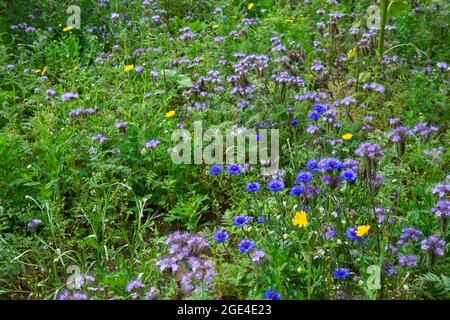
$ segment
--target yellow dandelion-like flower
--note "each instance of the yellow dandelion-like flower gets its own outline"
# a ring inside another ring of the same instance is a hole
[[[73,26],[67,26],[63,28],[63,30],[64,32],[68,32],[72,30],[73,30]]]
[[[348,140],[352,139],[353,135],[351,133],[347,133],[343,135],[342,138],[342,139],[347,140]]]
[[[360,227],[359,225],[356,231],[356,235],[359,237],[362,237],[368,234],[369,231],[371,227],[369,226],[371,225],[361,225]]]
[[[355,55],[356,57],[357,52],[357,48],[354,48],[352,49],[348,52],[347,57],[348,59],[352,59]]]
[[[252,10],[254,6],[254,5],[253,1],[252,3],[249,3],[248,6],[248,10]]]
[[[170,111],[166,113],[165,112],[165,117],[168,118],[174,117],[173,116],[177,113],[173,110]]]
[[[286,19],[285,22],[288,23],[292,23],[295,21],[292,19]]]
[[[130,65],[128,65],[123,68],[123,71],[128,72],[132,71],[134,69],[134,65],[132,64]]]
[[[300,228],[306,228],[308,225],[307,215],[305,211],[302,210],[295,213],[295,215],[292,221],[294,225],[296,225]]]

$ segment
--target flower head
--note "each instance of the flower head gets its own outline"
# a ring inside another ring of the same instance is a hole
[[[97,142],[102,143],[106,141],[107,139],[104,135],[100,134],[95,134],[97,135],[92,136],[91,140],[95,142]]]
[[[241,216],[243,215],[235,217],[232,220],[232,224],[235,226],[242,227],[247,224],[251,222],[252,221],[252,217],[248,216]]]
[[[356,154],[362,157],[374,158],[378,158],[384,155],[384,151],[381,147],[381,146],[375,143],[369,142],[362,142],[355,151]]]
[[[28,228],[33,229],[37,228],[40,225],[42,225],[42,221],[40,219],[34,218],[27,224],[27,226]]]
[[[363,237],[368,234],[369,231],[371,227],[369,226],[371,225],[360,225],[362,226],[358,226],[356,230],[356,236],[361,237]]]
[[[307,215],[306,212],[302,210],[297,212],[296,213],[292,221],[294,225],[296,225],[300,228],[306,228],[308,225]]]
[[[278,192],[282,190],[284,188],[284,184],[282,180],[276,179],[268,182],[267,187],[270,191],[274,192]]]
[[[136,291],[134,290],[140,289],[145,287],[141,281],[140,279],[136,279],[127,283],[126,287],[126,291],[129,292]]]
[[[348,269],[344,268],[336,268],[333,273],[334,278],[338,279],[339,280],[343,280],[347,278],[350,274]]]
[[[290,194],[296,196],[303,194],[305,192],[305,188],[304,186],[297,185],[293,186],[290,190]]]
[[[355,181],[357,177],[357,174],[351,169],[345,169],[347,170],[342,171],[340,176],[341,176],[342,179],[346,181],[351,182]]]
[[[265,252],[262,250],[255,250],[252,256],[252,262],[257,263],[259,263],[263,261],[265,257]]]
[[[351,133],[347,133],[343,135],[342,134],[342,139],[344,140],[348,140],[352,139],[353,135]]]
[[[450,201],[448,200],[442,199],[444,200],[439,200],[434,208],[431,209],[431,211],[435,216],[439,218],[442,217],[450,217]]]
[[[310,181],[313,177],[313,176],[310,172],[304,171],[300,171],[296,176],[296,182],[299,183],[306,183]]]
[[[134,69],[134,65],[132,64],[130,65],[128,65],[123,68],[123,71],[128,72],[132,71]]]
[[[365,239],[365,238],[357,236],[356,231],[357,233],[357,229],[352,227],[351,227],[346,230],[346,236],[347,236],[349,240],[353,241],[357,241],[358,242]]]
[[[437,236],[433,235],[428,238],[424,239],[421,243],[421,246],[422,250],[426,251],[431,254],[436,254],[441,256],[445,255],[444,254],[446,243],[444,240],[440,239]]]
[[[417,259],[414,255],[410,255],[408,256],[400,256],[399,259],[399,264],[403,266],[410,267],[410,268],[418,266],[417,265]]]
[[[218,230],[214,235],[214,240],[219,243],[223,243],[227,241],[229,238],[229,233],[223,230]]]
[[[274,290],[268,289],[265,291],[264,298],[267,299],[276,300],[280,300],[281,298],[281,294]]]
[[[166,115],[163,115],[167,118],[169,118],[173,117],[176,113],[176,111],[172,110],[170,111],[164,114]]]
[[[145,143],[145,147],[149,149],[152,149],[157,147],[160,143],[160,141],[158,140],[149,140]]]
[[[243,239],[245,240],[240,241],[237,246],[240,251],[244,253],[246,253],[254,249],[255,245],[255,244],[252,240],[248,239]]]
[[[236,175],[242,173],[243,171],[243,169],[241,165],[232,163],[233,164],[229,164],[226,168],[227,172],[232,175]]]
[[[222,171],[222,166],[217,164],[214,164],[210,166],[209,173],[213,175],[219,175]]]
[[[259,183],[255,182],[251,182],[246,185],[246,191],[250,193],[253,193],[259,191],[261,187]]]
[[[318,172],[319,170],[318,162],[315,160],[311,159],[306,162],[306,165],[307,169],[313,172]]]

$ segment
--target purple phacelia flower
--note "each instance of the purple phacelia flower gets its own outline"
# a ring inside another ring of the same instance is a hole
[[[127,283],[126,287],[126,291],[129,292],[135,291],[139,289],[141,289],[145,287],[143,283],[142,283],[140,279],[134,279]]]
[[[76,99],[78,99],[78,94],[74,92],[66,92],[62,94],[61,99],[65,102]]]
[[[95,134],[97,135],[92,136],[91,140],[94,142],[104,143],[107,139],[104,135],[100,134]]]
[[[412,268],[417,266],[417,258],[413,255],[405,256],[405,255],[399,257],[399,264],[406,267]]]
[[[434,254],[438,255],[443,256],[444,254],[446,243],[444,240],[440,239],[437,236],[433,235],[421,241],[421,249],[433,255]]]
[[[355,151],[355,154],[362,157],[367,157],[372,159],[374,158],[378,158],[384,155],[384,151],[381,147],[381,146],[375,143],[369,142],[362,142]]]
[[[445,199],[443,200],[438,201],[434,208],[431,209],[431,211],[435,216],[439,218],[444,217],[450,217],[450,201]]]
[[[160,143],[160,140],[149,140],[145,143],[145,147],[149,149],[153,149],[157,147]]]

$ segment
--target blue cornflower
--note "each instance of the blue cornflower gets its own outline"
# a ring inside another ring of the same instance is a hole
[[[267,299],[276,300],[280,300],[281,298],[281,294],[275,290],[267,289],[265,292],[264,298]]]
[[[293,195],[297,196],[302,194],[306,191],[305,190],[304,186],[296,185],[294,186],[290,189],[290,194]]]
[[[349,277],[350,273],[348,269],[344,268],[336,268],[333,273],[333,275],[336,279],[341,280],[343,280]]]
[[[352,169],[348,169],[343,171],[342,171],[340,176],[341,176],[342,179],[346,181],[351,182],[355,181],[357,177],[357,175]]]
[[[251,182],[246,185],[246,191],[252,193],[259,191],[261,186],[260,185],[259,183],[255,182]]]
[[[214,240],[219,243],[223,243],[227,241],[229,238],[229,233],[223,230],[218,230],[214,235]]]
[[[210,166],[209,173],[213,175],[219,175],[222,171],[222,166],[217,164],[214,164]]]
[[[318,172],[319,170],[319,166],[317,161],[312,159],[306,162],[306,165],[307,169],[313,172]]]
[[[296,127],[298,125],[298,121],[296,119],[292,119],[291,122],[291,126]]]
[[[356,235],[356,228],[351,227],[346,230],[346,234],[349,239],[349,240],[356,241],[364,240],[366,238],[364,237],[360,237]]]
[[[339,170],[343,169],[345,167],[344,165],[339,159],[329,157],[331,158],[324,158],[319,161],[318,165],[320,169],[328,171]]]
[[[238,243],[237,247],[241,252],[246,253],[254,249],[255,245],[254,241],[253,241],[249,239],[244,239]]]
[[[310,112],[308,115],[308,119],[312,120],[314,121],[319,119],[320,118],[320,114],[319,114],[316,112]]]
[[[268,182],[267,187],[270,191],[277,192],[281,191],[284,187],[284,184],[282,180],[276,179]]]
[[[227,166],[226,169],[231,175],[235,175],[239,174],[243,172],[243,169],[241,165],[232,163]]]
[[[313,175],[309,172],[306,171],[302,171],[298,173],[296,177],[296,182],[299,183],[306,183],[310,181],[313,177]]]
[[[268,219],[267,215],[264,216],[260,217],[257,217],[256,221],[260,224],[263,224],[265,220],[266,222]]]
[[[324,106],[319,104],[317,104],[313,106],[313,110],[318,114],[320,115],[326,111],[328,109]]]
[[[252,218],[248,216],[238,216],[232,219],[232,224],[239,227],[243,227],[245,225],[251,222],[252,220]]]

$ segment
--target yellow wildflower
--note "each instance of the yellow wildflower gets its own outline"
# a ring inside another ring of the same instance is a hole
[[[303,228],[308,226],[308,223],[307,216],[306,212],[302,210],[297,212],[296,213],[292,221],[294,225],[298,225],[299,228]]]
[[[347,140],[348,140],[352,139],[353,135],[351,133],[347,133],[343,135],[342,138],[342,139]]]
[[[254,3],[252,2],[253,3],[249,3],[248,6],[248,10],[252,10],[253,6],[254,8]]]
[[[132,64],[130,65],[128,65],[123,68],[123,71],[128,72],[132,71],[134,69],[134,65]]]
[[[292,19],[286,19],[285,22],[288,23],[292,23],[295,21]]]
[[[368,234],[369,231],[371,227],[369,226],[371,225],[361,225],[360,227],[359,225],[356,231],[356,235],[359,237],[362,237]]]
[[[354,48],[352,49],[348,52],[347,57],[348,59],[352,59],[355,55],[356,57],[357,49],[358,48]]]
[[[73,30],[73,26],[67,26],[63,28],[63,31],[66,32]]]
[[[173,110],[170,111],[166,113],[165,112],[165,117],[168,118],[170,118],[174,116],[176,112]]]

